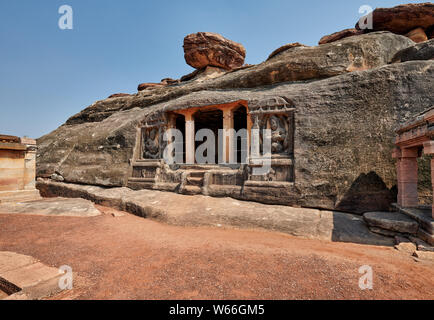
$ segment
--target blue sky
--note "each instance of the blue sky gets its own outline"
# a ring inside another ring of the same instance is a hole
[[[141,0],[61,0],[20,0],[8,1],[2,0],[0,7],[0,133],[37,138],[52,131],[69,118],[95,101],[105,98],[115,92],[135,93],[140,82],[158,82],[164,77],[178,78],[194,70],[184,62],[182,45],[184,37],[188,34],[201,31],[217,32],[230,39],[242,43],[247,50],[246,63],[255,64],[264,61],[273,50],[286,43],[299,42],[314,46],[322,36],[346,28],[353,27],[359,18],[358,8],[362,5],[369,5],[373,8],[394,6],[403,3],[425,1],[411,1],[331,0],[327,1],[313,0],[294,1],[286,0],[222,0],[218,1],[202,0],[167,1]],[[66,4],[73,8],[73,30],[62,30],[58,28],[59,7]]]

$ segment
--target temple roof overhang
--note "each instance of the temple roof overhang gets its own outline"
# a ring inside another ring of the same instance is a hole
[[[434,140],[434,108],[433,108],[417,116],[410,121],[406,123],[396,130],[397,138],[396,136],[395,144],[399,147],[404,147],[406,148],[422,146],[424,142]]]

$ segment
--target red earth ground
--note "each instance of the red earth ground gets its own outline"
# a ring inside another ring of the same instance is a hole
[[[11,251],[32,256],[51,266],[70,265],[75,273],[74,289],[63,292],[51,298],[56,299],[434,299],[434,263],[425,261],[416,262],[410,255],[398,251],[391,247],[382,247],[301,239],[279,233],[260,230],[243,230],[224,228],[171,226],[124,213],[123,217],[112,217],[113,209],[97,206],[105,214],[94,217],[65,217],[18,215],[0,215],[0,251]],[[360,275],[358,271],[363,264],[373,267],[373,290],[361,290],[358,285]]]

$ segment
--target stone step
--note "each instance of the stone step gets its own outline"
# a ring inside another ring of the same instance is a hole
[[[39,190],[34,189],[36,190],[28,190],[10,191],[6,191],[0,192],[0,203],[20,202],[36,200],[41,199],[41,197],[39,191]]]
[[[203,178],[206,172],[207,171],[195,170],[193,172],[192,170],[189,174],[189,177],[198,177]]]
[[[411,218],[405,215],[398,212],[366,212],[363,216],[365,221],[369,227],[374,228],[379,228],[393,232],[408,234],[417,234],[419,227],[418,222]]]
[[[396,204],[393,204],[394,207],[397,208],[399,212],[415,220],[419,223],[421,228],[429,234],[434,236],[434,220],[432,216],[431,207],[424,207],[422,206],[414,208],[403,208]]]
[[[187,181],[188,185],[197,186],[199,187],[203,186],[203,177],[193,177],[189,176],[191,177],[187,177]]]
[[[186,186],[185,186],[182,192],[182,194],[189,195],[194,195],[201,194],[201,188],[197,186],[188,185]]]
[[[0,259],[1,263],[0,268],[0,289],[9,296],[2,298],[4,299],[17,299],[23,295],[29,299],[38,299],[57,293],[61,291],[58,284],[59,280],[62,275],[57,268],[50,267],[43,264],[32,257],[10,252],[0,252]]]

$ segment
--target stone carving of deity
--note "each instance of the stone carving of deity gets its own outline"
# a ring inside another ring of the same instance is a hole
[[[273,115],[274,116],[271,116],[269,121],[270,125],[271,133],[271,150],[273,154],[278,154],[287,152],[289,143],[288,142],[288,135],[286,129],[277,116]]]
[[[155,128],[150,129],[145,135],[144,148],[144,158],[149,159],[153,159],[158,158],[159,152],[159,147],[157,142],[156,141],[157,133]]]

